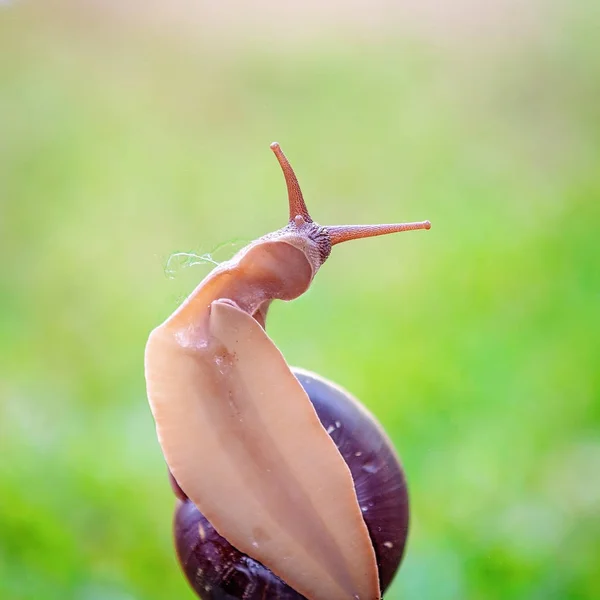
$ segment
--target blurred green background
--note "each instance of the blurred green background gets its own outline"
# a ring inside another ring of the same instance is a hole
[[[349,388],[381,419],[402,456],[411,491],[412,521],[407,557],[386,599],[590,599],[600,597],[600,17],[595,3],[434,1],[319,3],[234,2],[115,2],[0,2],[0,599],[192,599],[175,560],[170,531],[173,500],[145,395],[143,351],[148,332],[168,316],[211,267],[174,261],[171,275],[164,268],[173,252],[206,253],[226,242],[218,258],[227,258],[239,244],[282,226],[286,217],[286,187],[268,143],[278,140],[294,165],[315,220],[327,224],[431,219],[432,230],[357,242],[336,249],[304,298],[273,306],[267,328],[290,362],[315,371]]]

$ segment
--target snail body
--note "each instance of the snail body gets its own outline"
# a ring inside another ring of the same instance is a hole
[[[285,174],[290,206],[290,221],[283,229],[256,240],[211,273],[173,314],[151,333],[146,347],[145,368],[148,396],[156,424],[158,437],[179,498],[174,525],[177,552],[186,576],[199,596],[206,599],[305,598],[312,600],[378,600],[392,578],[402,557],[408,524],[408,504],[404,476],[393,447],[373,417],[347,392],[309,372],[291,369],[264,329],[269,306],[273,299],[292,300],[305,292],[334,245],[348,240],[412,229],[429,229],[429,222],[393,225],[322,227],[311,220],[292,169],[277,144],[271,145]]]

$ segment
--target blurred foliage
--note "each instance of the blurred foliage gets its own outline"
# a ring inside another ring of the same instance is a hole
[[[592,2],[557,9],[535,35],[489,42],[483,38],[443,40],[409,34],[349,38],[342,36],[273,44],[259,36],[248,41],[178,34],[176,27],[143,27],[96,12],[57,10],[29,4],[0,7],[0,407],[0,598],[9,600],[193,598],[174,560],[170,531],[173,500],[145,396],[142,353],[147,336],[208,271],[211,265],[180,266],[170,278],[164,270],[171,253],[206,253],[225,243],[250,240],[283,224],[286,214],[284,181],[267,144],[277,138],[293,163],[315,219],[326,224],[431,219],[433,230],[358,242],[337,248],[304,298],[272,308],[268,330],[291,362],[322,374],[352,390],[380,418],[401,453],[412,493],[412,526],[406,559],[388,597],[410,600],[491,599],[593,599],[600,595],[600,52]]]

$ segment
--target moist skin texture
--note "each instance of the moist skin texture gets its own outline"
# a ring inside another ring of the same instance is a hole
[[[291,300],[307,289],[320,263],[314,258],[316,252],[301,235],[294,238],[284,231],[280,238],[260,239],[208,276],[177,311],[150,335],[146,351],[146,375],[149,399],[156,422],[158,436],[169,467],[180,487],[220,534],[236,548],[265,565],[292,588],[311,600],[379,599],[380,591],[375,553],[357,499],[350,470],[320,422],[309,398],[263,327],[268,304],[275,298]]]

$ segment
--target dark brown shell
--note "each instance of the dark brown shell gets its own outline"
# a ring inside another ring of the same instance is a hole
[[[352,474],[358,499],[376,554],[382,593],[388,588],[402,560],[408,529],[409,515],[407,490],[404,474],[392,445],[380,426],[368,412],[342,389],[308,372],[297,370],[293,371],[313,404],[321,422],[337,446]],[[259,600],[268,599],[295,600],[303,598],[259,562],[240,552],[216,532],[212,526],[173,481],[179,500],[175,511],[174,530],[177,554],[185,575],[195,591],[204,600]]]

